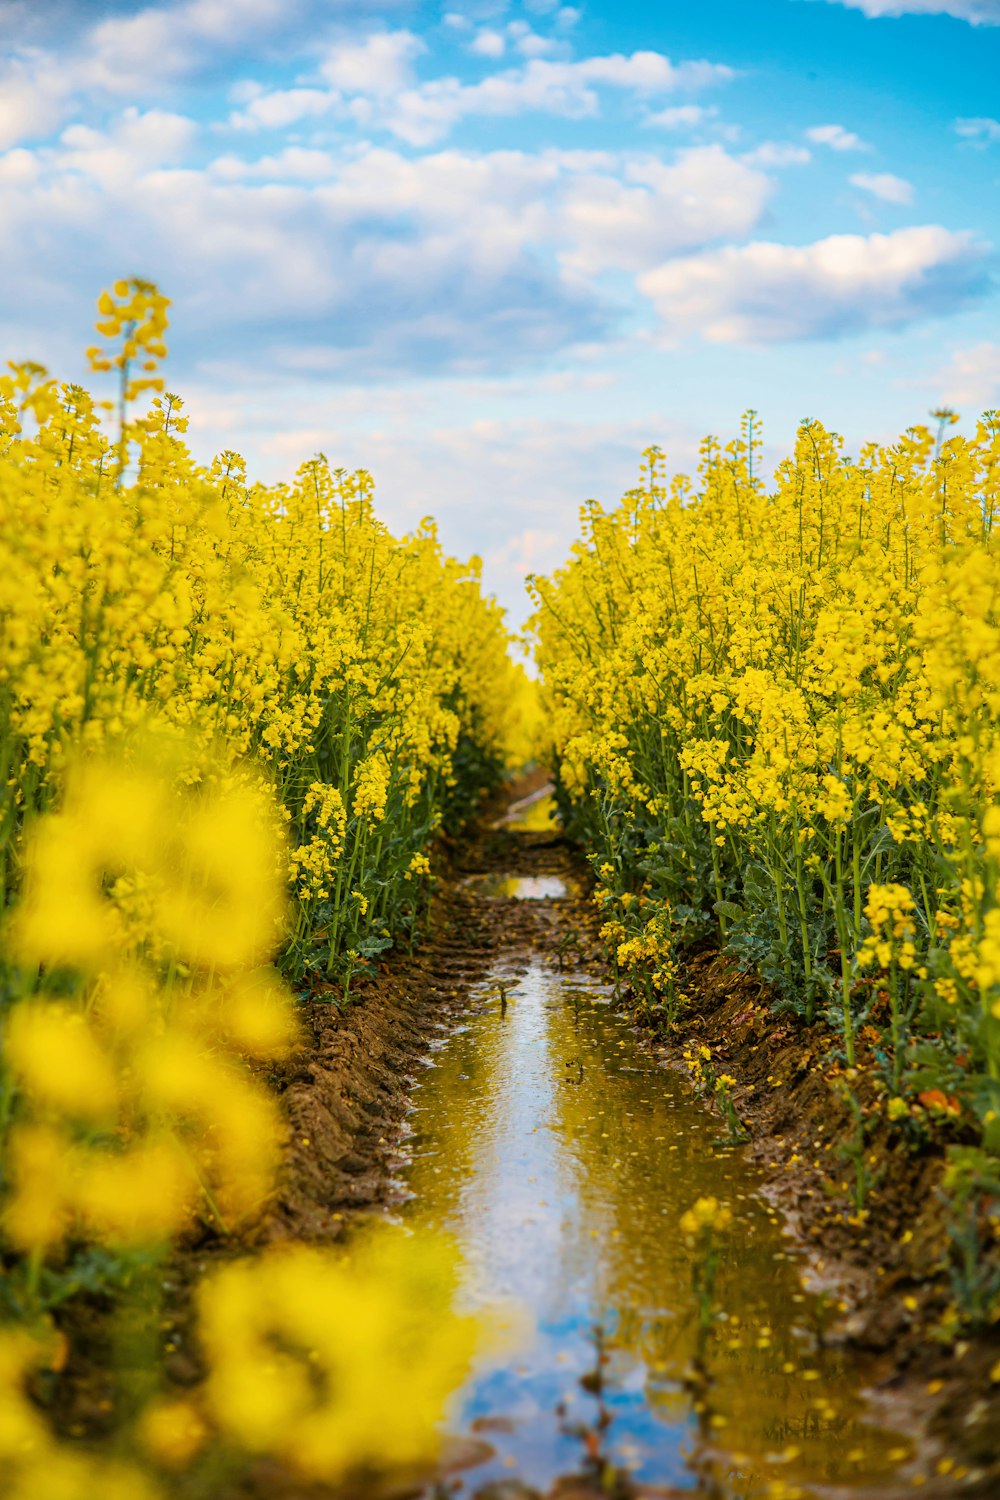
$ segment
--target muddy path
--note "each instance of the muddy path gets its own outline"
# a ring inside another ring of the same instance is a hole
[[[443,1474],[427,1494],[461,1493],[506,1500],[528,1495],[704,1495],[726,1500],[755,1496],[995,1495],[987,1438],[973,1432],[968,1462],[948,1455],[961,1438],[926,1393],[926,1365],[941,1357],[918,1340],[873,1339],[875,1279],[833,1241],[830,1255],[817,1255],[807,1165],[792,1147],[817,1126],[822,1096],[781,1120],[773,1090],[765,1104],[740,1096],[753,1140],[734,1146],[711,1104],[696,1095],[679,1064],[678,1048],[642,1032],[610,990],[584,860],[553,828],[487,825],[444,851],[428,938],[413,957],[396,956],[343,1013],[317,987],[307,1013],[313,1044],[298,1067],[280,1080],[291,1126],[286,1172],[261,1238],[338,1239],[372,1212],[447,1231],[459,1239],[469,1270],[466,1295],[473,1305],[513,1298],[524,1309],[526,1332],[517,1351],[480,1369],[459,1398],[450,1450],[472,1466]],[[693,962],[692,1026],[739,1067],[753,1065],[760,1042],[732,1047],[747,1001],[739,977],[708,957]],[[731,1206],[734,1221],[721,1237],[712,1329],[702,1344],[681,1217],[698,1197],[710,1194]],[[960,1417],[983,1405],[974,1390],[955,1388],[951,1398]]]
[[[278,1199],[261,1232],[263,1238],[339,1239],[357,1216],[397,1206],[408,1190],[401,1181],[403,1126],[410,1107],[413,1085],[426,1066],[435,1041],[449,1034],[468,1007],[470,995],[506,945],[558,955],[568,932],[578,933],[596,967],[598,960],[597,924],[583,897],[588,871],[578,851],[555,830],[535,831],[490,826],[503,818],[507,805],[501,801],[465,838],[441,843],[436,864],[438,883],[426,936],[413,955],[395,954],[376,979],[357,982],[352,1003],[341,1012],[332,986],[316,983],[304,1014],[309,1043],[304,1059],[277,1079],[291,1129]],[[480,898],[475,881],[505,874],[513,868],[525,877],[563,882],[578,894],[570,922],[565,909],[551,901],[484,900]],[[518,789],[530,797],[531,781]]]

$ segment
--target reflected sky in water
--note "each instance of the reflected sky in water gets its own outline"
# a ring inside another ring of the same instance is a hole
[[[455,1234],[467,1260],[467,1296],[476,1305],[516,1299],[535,1326],[514,1355],[479,1373],[462,1395],[462,1428],[486,1428],[497,1457],[468,1477],[470,1482],[515,1475],[540,1487],[581,1466],[581,1440],[563,1429],[595,1418],[598,1401],[579,1382],[595,1365],[594,1325],[602,1326],[607,1345],[608,1452],[647,1481],[696,1487],[688,1456],[711,1436],[709,1467],[725,1496],[765,1495],[776,1486],[877,1484],[905,1457],[906,1444],[867,1423],[857,1389],[871,1372],[818,1345],[819,1305],[800,1285],[796,1264],[774,1214],[756,1194],[759,1180],[712,1111],[692,1096],[686,1082],[641,1047],[593,980],[554,973],[538,959],[519,967],[502,961],[474,997],[472,1012],[436,1053],[413,1098],[409,1221]],[[724,1239],[718,1286],[719,1317],[709,1342],[710,1407],[697,1422],[685,1376],[696,1347],[690,1255],[677,1221],[699,1195],[724,1198],[734,1211],[734,1226]]]

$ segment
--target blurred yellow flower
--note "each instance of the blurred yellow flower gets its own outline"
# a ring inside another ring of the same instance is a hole
[[[40,819],[25,849],[25,892],[12,924],[13,952],[28,961],[90,970],[112,960],[129,945],[130,935],[125,913],[111,898],[108,887],[117,876],[148,877],[155,868],[156,852],[169,821],[166,789],[159,777],[134,771],[117,761],[77,762],[68,781],[63,811]]]
[[[21,1087],[29,1091],[37,1105],[74,1118],[92,1121],[115,1119],[120,1095],[114,1067],[83,1013],[65,1003],[25,1001],[14,1007],[6,1023],[4,1042],[5,1060]]]
[[[309,1479],[336,1479],[364,1466],[379,1470],[430,1460],[436,1453],[449,1400],[466,1375],[484,1334],[476,1319],[455,1312],[456,1260],[446,1243],[385,1231],[355,1249],[349,1259],[302,1246],[276,1247],[255,1261],[238,1262],[212,1275],[199,1289],[199,1326],[210,1366],[206,1392],[209,1411],[225,1436],[250,1451],[275,1453]]]
[[[731,1209],[713,1196],[704,1196],[698,1198],[692,1207],[681,1216],[678,1225],[685,1236],[693,1238],[709,1233],[722,1232],[729,1228],[733,1218]]]
[[[160,1463],[170,1468],[187,1466],[210,1438],[209,1428],[194,1402],[180,1398],[155,1401],[145,1408],[141,1415],[138,1428],[140,1440],[148,1452]]]
[[[283,935],[287,910],[284,879],[285,859],[279,854],[280,836],[271,798],[264,787],[231,782],[203,797],[189,799],[173,837],[163,850],[162,889],[157,905],[157,920],[169,945],[188,962],[205,968],[235,969],[257,965],[272,956]]]

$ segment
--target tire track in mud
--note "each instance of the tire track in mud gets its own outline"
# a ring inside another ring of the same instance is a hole
[[[413,1083],[435,1038],[447,1033],[467,1007],[472,988],[483,979],[500,948],[523,950],[525,964],[531,952],[557,952],[568,929],[579,935],[580,946],[598,963],[597,917],[586,898],[590,871],[578,850],[560,835],[482,825],[443,846],[437,864],[439,885],[432,902],[428,930],[418,950],[410,956],[394,954],[377,977],[356,984],[351,1002],[341,1011],[334,985],[315,984],[304,1017],[308,1048],[295,1067],[276,1078],[289,1124],[288,1148],[276,1201],[262,1226],[258,1239],[336,1240],[357,1215],[383,1212],[399,1202],[402,1128]],[[558,899],[478,899],[463,881],[514,872],[524,877],[559,877],[570,893]]]

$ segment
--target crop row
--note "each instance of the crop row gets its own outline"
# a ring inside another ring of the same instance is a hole
[[[765,486],[755,413],[728,447],[706,439],[696,480],[668,476],[661,451],[648,450],[640,483],[611,511],[588,504],[572,558],[551,579],[534,579],[538,652],[565,816],[591,847],[610,951],[647,1013],[668,1024],[681,1018],[686,996],[682,952],[713,942],[766,982],[775,1010],[831,1028],[828,1067],[851,1082],[859,1065],[873,1078],[885,1118],[918,1148],[930,1128],[942,1129],[951,1146],[950,1185],[971,1232],[992,1232],[979,1210],[1000,1195],[1000,739],[1000,415],[987,411],[970,437],[952,434],[953,413],[940,412],[934,429],[916,426],[891,445],[870,445],[852,462],[839,439],[812,420],[801,425],[794,450]],[[966,1300],[981,1317],[1000,1286],[966,1288]]]
[[[417,932],[427,905],[430,843],[438,829],[465,816],[513,757],[529,685],[509,658],[501,611],[481,593],[478,568],[443,555],[431,521],[398,538],[375,516],[370,475],[335,470],[318,454],[286,485],[251,484],[236,452],[198,465],[185,445],[186,412],[162,380],[168,302],[153,285],[133,280],[102,294],[92,370],[117,382],[107,403],[26,363],[0,379],[0,1013],[4,1041],[0,1091],[0,1486],[8,1496],[153,1497],[170,1468],[191,1468],[187,1494],[213,1494],[241,1454],[281,1457],[309,1478],[334,1477],[368,1463],[415,1462],[433,1449],[442,1402],[461,1375],[478,1336],[472,1322],[451,1313],[455,1260],[447,1246],[378,1243],[349,1267],[305,1246],[230,1264],[203,1284],[195,1301],[205,1381],[190,1399],[163,1385],[163,1304],[173,1246],[195,1235],[231,1236],[259,1218],[272,1193],[286,1130],[266,1072],[301,1044],[293,984],[336,1004],[385,949]],[[42,1414],[62,1368],[83,1355],[67,1344],[61,1309],[88,1293],[110,1300],[108,1323],[123,1382],[106,1402],[119,1456],[113,1460],[64,1443]]]

